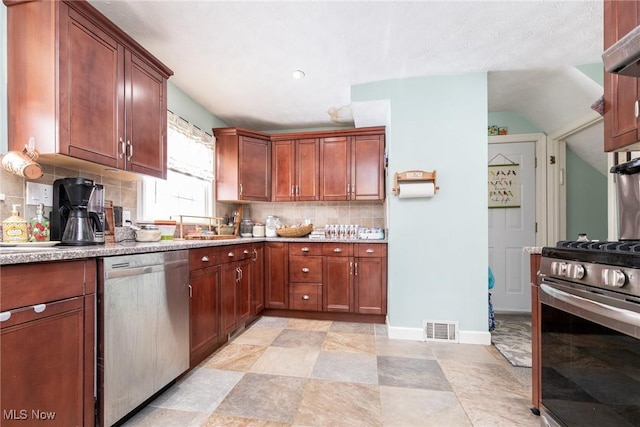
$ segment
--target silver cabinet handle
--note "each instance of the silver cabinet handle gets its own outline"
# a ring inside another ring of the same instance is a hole
[[[236,270],[236,277],[235,281],[237,284],[240,280],[240,269],[238,268],[234,269]]]
[[[356,190],[356,188],[354,184],[351,188],[351,194],[355,194]]]
[[[201,259],[202,262],[209,262],[209,258],[207,256],[203,256]]]
[[[296,186],[296,195],[299,196],[300,194],[299,186]]]
[[[291,188],[291,195],[292,197],[295,196],[295,186],[292,185]]]
[[[126,143],[129,149],[129,154],[127,157],[127,161],[131,161],[133,154],[133,145],[130,140],[127,140],[127,143]]]
[[[349,267],[350,265],[350,273],[348,274],[352,275],[353,273],[353,262],[350,262]]]
[[[347,194],[348,196],[351,192],[351,185],[349,184],[347,184]]]
[[[634,108],[635,118],[638,119],[640,115],[640,109],[639,100],[636,100],[635,103]]]
[[[40,313],[44,312],[46,308],[46,304],[39,304],[33,306],[33,309],[35,313]]]
[[[234,252],[229,252],[228,255],[228,257],[233,257],[234,256]]]
[[[305,273],[309,273],[310,269],[305,267],[306,268],[302,268],[302,272]]]
[[[243,278],[243,272],[242,268],[239,268],[240,278],[241,281]]]
[[[121,151],[119,155],[120,158],[124,158],[124,157],[126,154],[126,142],[120,136],[119,141],[120,145],[121,143]]]
[[[256,249],[253,249],[253,253],[254,255],[252,260],[255,261],[257,261],[258,258],[258,254]]]
[[[340,253],[342,252],[342,248],[341,248],[337,247],[339,248],[335,248],[332,250],[336,253]]]
[[[189,297],[192,298],[192,286],[190,285],[188,285],[189,291]]]
[[[241,183],[239,186],[240,191],[240,195],[242,195],[243,191],[243,186]]]
[[[310,248],[308,247],[304,247],[300,250],[303,252],[309,252],[310,250]]]
[[[310,298],[310,296],[308,295],[303,295],[302,298],[302,300],[309,300]]]
[[[355,276],[359,275],[358,274],[358,264],[356,261],[355,266]]]
[[[9,320],[11,316],[11,312],[9,311],[5,311],[7,312],[1,312],[0,315],[0,322],[3,322]]]
[[[366,253],[374,253],[375,251],[376,250],[370,248],[366,250]]]
[[[244,252],[244,254],[249,254],[250,252],[250,250],[249,249],[245,249]]]

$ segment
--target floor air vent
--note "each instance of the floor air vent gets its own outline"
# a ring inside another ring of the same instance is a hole
[[[423,320],[424,341],[447,342],[454,343],[458,343],[458,321],[445,321]]]

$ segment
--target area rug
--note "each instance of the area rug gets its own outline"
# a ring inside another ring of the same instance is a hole
[[[496,327],[491,333],[492,343],[498,350],[513,366],[520,367],[532,367],[531,350],[531,324],[530,317],[507,315],[496,315]]]

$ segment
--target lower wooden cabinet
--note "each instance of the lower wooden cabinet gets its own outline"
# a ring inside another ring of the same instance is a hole
[[[257,318],[264,309],[265,304],[264,297],[265,260],[265,256],[264,243],[257,243],[253,245],[251,263],[251,320]]]
[[[340,312],[349,313],[354,311],[354,261],[352,255],[352,249],[353,245],[348,243],[322,243],[322,250],[324,255],[323,300],[323,310],[331,312]]]
[[[2,296],[0,304],[0,377],[2,426],[20,426],[42,424],[49,426],[93,426],[95,422],[94,397],[94,341],[96,260],[9,265],[2,267]]]
[[[220,329],[220,273],[218,263],[219,256],[217,247],[194,249],[190,251],[190,367],[193,368],[219,347],[223,344]]]
[[[220,269],[221,285],[221,327],[222,333],[225,337],[236,329],[249,319],[251,313],[250,292],[250,260],[242,260],[221,265]]]
[[[385,315],[387,312],[387,245],[381,244],[355,244],[354,273],[354,309],[355,313]]]
[[[267,267],[265,277],[265,308],[270,309],[289,309],[288,271],[289,249],[288,243],[284,242],[265,242],[265,264]]]

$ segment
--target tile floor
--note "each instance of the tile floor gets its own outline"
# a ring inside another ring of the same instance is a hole
[[[126,426],[441,426],[539,426],[539,418],[530,412],[531,368],[513,368],[493,346],[389,340],[384,325],[263,317],[231,342],[219,350],[125,423]]]

